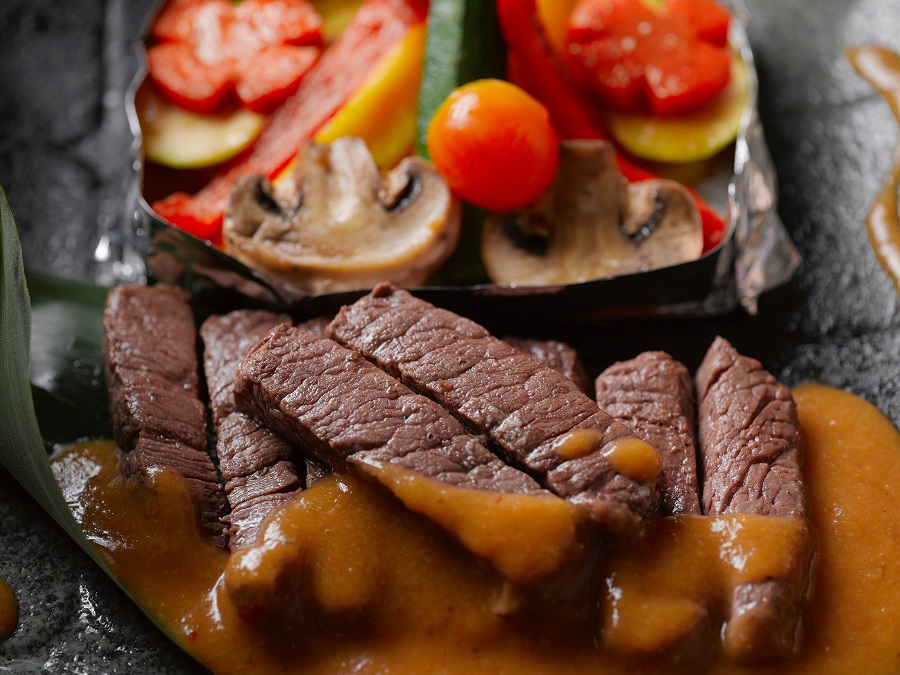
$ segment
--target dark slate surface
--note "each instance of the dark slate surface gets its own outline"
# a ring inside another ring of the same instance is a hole
[[[781,183],[780,211],[805,259],[793,283],[763,298],[757,318],[740,314],[706,320],[646,320],[637,322],[550,326],[538,320],[518,332],[566,338],[579,345],[592,375],[614,359],[631,357],[643,349],[667,349],[694,368],[714,335],[722,334],[743,351],[757,357],[792,386],[809,378],[848,389],[870,400],[900,423],[900,338],[897,296],[870,249],[862,220],[887,168],[898,130],[886,105],[855,75],[842,54],[845,46],[879,42],[900,51],[900,6],[893,0],[747,0],[753,16],[750,31],[761,77],[761,114]],[[135,66],[130,47],[150,0],[67,0],[4,0],[0,7],[0,176],[19,224],[26,264],[64,276],[90,278],[94,271],[91,257],[98,227],[120,218],[130,162],[130,138],[123,108],[124,92]],[[5,472],[0,473],[0,577],[13,586],[22,606],[22,620],[14,638],[0,645],[0,672],[157,673],[195,672],[198,668],[168,641],[56,526]]]

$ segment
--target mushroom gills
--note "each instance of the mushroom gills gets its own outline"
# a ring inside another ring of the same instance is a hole
[[[482,255],[490,277],[496,283],[512,285],[552,285],[576,283],[604,277],[637,272],[686,262],[701,257],[703,244],[701,219],[687,190],[677,182],[661,179],[626,183],[617,167],[613,146],[607,141],[566,141],[560,145],[560,165],[553,182],[543,196],[530,208],[508,213],[491,214],[486,221],[482,241]]]
[[[244,263],[314,293],[368,288],[383,280],[406,286],[421,285],[444,262],[456,245],[459,236],[460,208],[445,182],[429,164],[418,158],[407,157],[392,171],[381,175],[362,139],[346,137],[327,145],[308,142],[301,150],[292,176],[275,186],[263,176],[247,175],[236,181],[225,214],[223,237],[226,251]]]

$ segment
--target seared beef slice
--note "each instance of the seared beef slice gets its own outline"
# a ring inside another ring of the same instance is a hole
[[[802,607],[807,593],[813,549],[812,538],[807,519],[808,500],[801,470],[801,440],[795,404],[788,388],[778,382],[754,359],[742,356],[724,339],[716,338],[695,376],[699,406],[698,429],[703,468],[703,505],[707,515],[730,514],[750,514],[797,519],[803,526],[805,546],[799,546],[790,569],[783,578],[739,585],[733,593],[730,618],[724,636],[726,650],[737,660],[754,662],[780,658],[790,654],[797,646]]]
[[[595,383],[596,401],[601,408],[631,428],[639,436],[658,449],[662,463],[660,478],[658,512],[665,516],[683,513],[701,513],[698,491],[694,420],[695,410],[692,379],[686,367],[664,352],[646,352],[633,359],[614,364],[600,374]]]
[[[532,478],[508,466],[466,432],[460,423],[434,402],[416,394],[354,352],[328,339],[319,339],[299,329],[281,325],[255,346],[238,370],[235,392],[239,407],[260,422],[334,467],[346,467],[386,487],[411,508],[432,518],[473,551],[486,557],[506,574],[510,572],[503,560],[512,561],[516,569],[533,551],[517,549],[511,558],[496,541],[466,539],[475,531],[481,532],[503,501],[498,493],[531,496],[530,505],[563,513],[571,521],[571,507],[540,488]],[[494,511],[473,513],[454,506],[457,495],[464,504],[474,490],[486,493]],[[459,492],[448,490],[447,485],[470,489]],[[539,551],[548,542],[536,542],[534,548]]]
[[[259,525],[271,511],[288,500],[304,484],[292,459],[293,451],[291,444],[259,425],[242,413],[235,411],[234,388],[237,367],[255,343],[274,327],[289,320],[286,316],[263,311],[239,310],[222,316],[212,316],[204,322],[200,332],[204,345],[204,368],[210,395],[210,405],[218,437],[217,452],[231,512],[224,520],[230,525],[228,532],[229,547],[234,551],[255,541]]]
[[[484,435],[509,462],[534,474],[556,494],[584,508],[595,521],[614,532],[634,532],[652,506],[659,460],[654,451],[636,438],[632,431],[605,413],[569,379],[491,335],[481,325],[433,306],[385,283],[349,307],[344,307],[329,327],[329,334],[340,343],[357,351],[415,391],[435,400],[456,415],[468,428]],[[631,458],[643,456],[646,460],[630,478],[614,469],[609,457],[614,450],[627,446],[638,451]]]
[[[104,351],[107,381],[110,393],[112,423],[116,439],[123,453],[122,468],[126,475],[142,474],[152,467],[170,467],[185,478],[197,502],[201,524],[219,546],[225,546],[224,528],[219,520],[225,505],[225,498],[207,450],[206,410],[199,398],[196,350],[196,330],[187,295],[179,289],[164,285],[151,286],[133,285],[114,288],[108,296],[104,319]]]
[[[562,374],[575,383],[582,391],[587,392],[589,385],[589,380],[575,349],[565,343],[553,340],[542,340],[508,337],[504,337],[505,341],[520,351],[530,356],[543,365]]]

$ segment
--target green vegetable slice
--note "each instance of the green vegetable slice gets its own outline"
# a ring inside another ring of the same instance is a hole
[[[492,0],[431,0],[429,7],[424,66],[419,93],[417,123],[417,151],[420,156],[429,158],[426,142],[427,128],[436,111],[451,92],[462,84],[486,77],[503,77],[505,73],[505,49],[496,14],[496,3]],[[461,241],[432,282],[439,285],[472,285],[490,282],[480,255],[481,228],[485,217],[485,212],[464,203]]]
[[[428,153],[425,141],[428,125],[437,109],[448,95],[459,86],[471,81],[487,77],[503,77],[505,70],[505,51],[496,14],[496,3],[492,0],[431,0],[429,8],[424,67],[419,93],[417,125],[417,150],[419,155],[428,158]]]
[[[240,108],[212,114],[203,115],[185,110],[171,103],[158,93],[146,82],[138,91],[135,97],[135,105],[143,136],[143,150],[148,160],[176,169],[202,168],[215,165],[230,159],[247,148],[255,141],[263,127],[265,116]]]

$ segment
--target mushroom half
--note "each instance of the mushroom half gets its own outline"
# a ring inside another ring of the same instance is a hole
[[[347,136],[327,145],[308,142],[301,150],[292,176],[276,185],[260,175],[247,175],[235,182],[225,214],[223,236],[226,251],[244,263],[314,293],[373,287],[382,280],[405,286],[421,285],[445,260],[457,244],[460,226],[460,208],[446,183],[428,163],[418,158],[407,158],[387,174],[381,175],[363,140]]]
[[[482,254],[488,274],[495,283],[511,285],[551,285],[576,283],[599,278],[648,270],[694,260],[702,255],[703,239],[701,219],[691,196],[683,186],[671,180],[657,179],[626,183],[618,169],[613,146],[605,141],[568,141],[561,144],[559,168],[551,186],[531,208],[488,216],[483,233]]]

